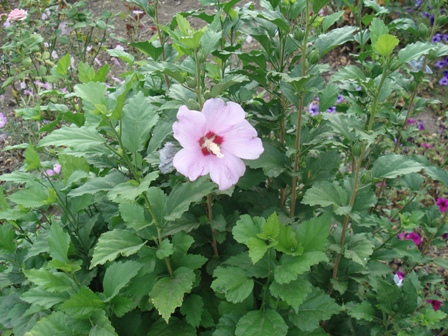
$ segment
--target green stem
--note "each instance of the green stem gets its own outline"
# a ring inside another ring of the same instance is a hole
[[[378,109],[379,99],[379,94],[383,85],[388,74],[388,69],[389,59],[387,59],[384,64],[384,67],[382,76],[373,100],[373,102],[370,111],[370,115],[367,127],[367,132],[371,131],[373,127],[374,120]],[[359,179],[359,175],[361,168],[363,159],[365,155],[367,147],[367,143],[364,141],[361,152],[356,163],[354,174],[354,183],[352,193],[349,202],[349,207],[352,208],[354,204],[358,190]],[[341,250],[336,257],[332,275],[332,279],[335,280],[337,279],[339,266],[342,258],[343,250],[345,244],[345,240],[348,229],[350,219],[350,215],[348,213],[344,219],[342,232],[340,242]],[[330,295],[333,291],[333,286],[331,285],[328,292]]]
[[[156,0],[154,2],[154,21],[156,28],[157,35],[162,49],[162,60],[166,62],[166,56],[164,46],[164,40],[159,25],[159,17],[158,6],[159,2],[160,1]],[[166,86],[169,91],[170,88],[170,82],[168,77],[165,73],[164,77]]]
[[[194,53],[195,60],[196,66],[196,93],[198,97],[198,103],[200,107],[200,110],[202,110],[203,103],[202,98],[202,91],[201,80],[202,76],[201,65],[199,61],[199,55],[197,50],[195,50]]]
[[[441,220],[439,225],[437,227],[437,231],[433,233],[426,243],[424,247],[422,249],[421,254],[422,256],[426,254],[428,248],[435,236],[442,226],[446,221],[448,217],[448,210],[446,210]]]
[[[207,197],[207,205],[208,219],[210,223],[212,238],[212,245],[214,256],[218,258],[219,257],[219,253],[216,238],[215,239],[216,230],[211,226],[211,222],[213,221],[212,199],[212,198],[211,194],[208,194]]]
[[[292,174],[291,206],[290,211],[290,217],[293,217],[295,213],[297,193],[297,185],[298,179],[297,175],[300,152],[301,132],[302,114],[303,106],[304,94],[302,93],[299,98],[298,116],[297,120],[295,146],[295,152],[293,169]],[[309,0],[306,0],[305,13],[305,17],[306,25],[304,38],[301,53],[302,71],[301,76],[306,76],[307,66],[306,58],[307,54],[308,37],[310,30]]]

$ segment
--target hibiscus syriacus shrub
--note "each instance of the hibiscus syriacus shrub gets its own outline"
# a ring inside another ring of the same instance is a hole
[[[419,89],[425,85],[425,58],[448,56],[447,45],[421,41],[402,46],[396,36],[406,34],[412,22],[399,18],[385,22],[379,18],[391,11],[370,1],[351,8],[358,26],[340,24],[345,12],[323,0],[263,1],[260,9],[249,3],[201,1],[203,5],[215,6],[216,12],[200,10],[177,14],[167,26],[158,23],[158,2],[132,1],[158,25],[155,37],[110,53],[131,66],[120,84],[107,86],[99,70],[81,79],[66,96],[73,119],[57,118],[38,142],[25,145],[25,163],[20,170],[1,176],[1,180],[20,185],[20,189],[0,195],[1,294],[0,329],[22,335],[318,335],[443,335],[448,328],[446,278],[439,272],[448,262],[433,251],[446,245],[448,206],[448,172],[422,155],[407,155],[402,145],[412,146],[411,136],[420,130],[408,123],[417,112],[434,101],[419,96]],[[349,43],[354,53],[352,63],[333,70],[325,61],[330,51]],[[203,29],[190,26],[192,18],[203,21]],[[65,69],[62,60],[52,70]],[[420,68],[411,62],[423,60]]]

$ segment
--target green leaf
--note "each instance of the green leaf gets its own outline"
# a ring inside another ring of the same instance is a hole
[[[261,234],[256,235],[260,238],[264,240],[274,240],[279,235],[280,229],[280,223],[276,212],[274,212],[267,220],[265,224],[263,225]]]
[[[86,63],[82,62],[80,62],[78,66],[78,77],[82,84],[83,83],[87,83],[92,81],[95,76],[95,70]]]
[[[92,268],[99,264],[104,264],[105,262],[115,260],[118,256],[120,254],[124,256],[129,256],[138,252],[145,244],[138,236],[126,230],[119,229],[115,229],[112,231],[106,232],[101,235],[96,246],[95,246],[90,268]]]
[[[193,270],[185,267],[180,267],[174,271],[173,277],[159,279],[154,286],[150,294],[151,301],[159,312],[163,319],[168,323],[169,318],[176,308],[181,306],[185,294],[190,292],[196,277]]]
[[[342,10],[339,11],[325,16],[323,21],[322,26],[323,32],[327,31],[332,25],[338,21],[340,17],[344,14],[344,11]]]
[[[54,259],[60,261],[64,263],[69,263],[68,256],[68,251],[70,243],[70,237],[68,233],[64,232],[62,228],[56,223],[52,223],[50,230],[50,233],[48,238],[49,252],[50,256]]]
[[[329,0],[311,0],[311,2],[314,14],[315,13],[317,13],[325,6],[331,1]]]
[[[173,189],[168,197],[166,207],[166,213],[165,220],[172,221],[181,217],[183,213],[187,211],[191,203],[200,201],[204,197],[210,193],[215,188],[215,184],[207,179],[208,178],[204,177],[193,182],[189,182],[181,184],[176,185]]]
[[[346,243],[346,247],[344,252],[344,256],[363,266],[365,266],[369,260],[368,259],[373,252],[374,245],[368,235],[363,233],[364,234],[357,234],[350,236]]]
[[[197,334],[196,329],[184,321],[176,318],[175,317],[171,317],[168,322],[168,323],[162,319],[157,320],[155,323],[151,324],[150,329],[150,334],[160,336],[196,336]],[[134,335],[138,335],[142,331],[137,329]]]
[[[380,156],[373,164],[371,171],[372,175],[374,179],[390,178],[393,179],[399,176],[407,174],[419,172],[421,169],[425,168],[422,164],[416,161],[409,157],[401,155],[393,154]]]
[[[403,299],[401,292],[401,290],[391,279],[390,283],[383,280],[379,279],[373,284],[373,289],[376,293],[376,298],[379,303],[379,308],[384,312],[389,314],[394,312],[398,307]]]
[[[112,189],[118,185],[127,181],[127,177],[123,174],[117,171],[112,171],[107,175],[103,177],[96,177],[86,182],[78,188],[71,190],[68,195],[72,197],[82,196],[86,194],[95,195],[100,192],[104,191],[108,191]]]
[[[251,259],[253,264],[257,263],[260,259],[262,259],[264,255],[267,251],[269,247],[264,241],[260,239],[255,237],[248,238],[247,245],[249,249],[249,255]]]
[[[270,285],[269,290],[273,296],[281,299],[291,306],[295,311],[297,313],[300,305],[303,303],[308,294],[312,291],[312,287],[310,283],[306,278],[307,277],[302,276],[297,278],[297,279],[286,284],[280,284],[275,281]]]
[[[107,51],[111,56],[116,57],[124,61],[130,65],[131,67],[133,64],[135,59],[133,55],[126,52],[122,50],[118,49],[114,48],[116,49],[108,49]]]
[[[10,254],[14,253],[15,249],[16,249],[15,238],[15,232],[13,228],[9,223],[6,222],[1,225],[0,226],[0,251],[4,252],[5,253]]]
[[[315,46],[319,52],[319,56],[321,57],[336,47],[350,41],[354,40],[354,33],[358,28],[350,26],[346,26],[342,28],[337,28],[332,30],[328,33],[319,35],[315,42]]]
[[[76,287],[74,282],[69,278],[67,274],[60,272],[51,272],[43,267],[39,269],[32,269],[28,270],[24,269],[23,270],[24,275],[33,283],[38,286],[41,286],[49,292],[66,292]]]
[[[138,231],[150,225],[150,223],[145,217],[145,212],[144,207],[140,205],[135,203],[120,203],[119,208],[120,214],[127,227],[131,228]]]
[[[245,299],[251,294],[254,287],[254,281],[246,276],[245,270],[235,267],[223,267],[219,266],[214,271],[213,275],[216,279],[212,282],[211,287],[215,292],[221,293],[225,295],[227,301],[234,303],[242,302]]]
[[[221,95],[222,93],[230,87],[236,84],[239,84],[245,81],[248,81],[248,77],[244,75],[238,74],[239,75],[234,75],[225,77],[224,79],[217,84],[211,87],[210,96],[213,97],[217,97]]]
[[[221,316],[216,326],[216,330],[214,331],[213,336],[235,336],[235,333],[236,325],[241,316],[240,314],[233,313],[231,314],[225,314]]]
[[[399,39],[394,36],[389,34],[386,34],[379,36],[378,40],[373,45],[373,50],[380,55],[385,57],[389,57],[391,54],[394,48],[399,44]]]
[[[155,46],[154,44],[149,41],[145,41],[141,42],[136,42],[130,43],[131,46],[136,48],[152,58],[154,60],[158,60],[163,51],[163,48],[159,46]]]
[[[302,203],[307,205],[314,206],[319,205],[323,207],[329,206],[333,206],[336,212],[341,206],[342,208],[348,204],[348,199],[349,197],[346,190],[339,186],[328,181],[322,181],[314,184],[311,188],[307,190],[303,198]],[[343,214],[342,212],[337,214]]]
[[[74,294],[65,302],[59,307],[69,315],[76,318],[86,318],[90,316],[95,311],[103,309],[105,306],[104,302],[93,292],[87,287],[83,286],[78,292]]]
[[[11,173],[1,175],[0,178],[1,181],[8,181],[16,183],[20,183],[25,184],[35,182],[38,180],[36,176],[30,173],[26,172],[21,172],[16,170]],[[0,208],[0,209],[4,207],[0,207]]]
[[[281,225],[279,234],[276,239],[277,245],[275,245],[275,249],[286,254],[295,256],[303,253],[303,247],[299,244],[295,238],[295,235],[291,226]]]
[[[155,180],[158,176],[158,171],[154,171],[145,176],[139,185],[135,180],[133,180],[124,182],[115,186],[112,190],[109,191],[107,195],[110,200],[118,203],[125,201],[133,201],[143,193],[147,190],[151,182]]]
[[[94,318],[90,320],[93,326],[89,332],[89,336],[118,336],[118,335],[115,330],[111,323],[111,321],[107,318],[106,313],[105,311],[101,311],[99,312],[94,314]]]
[[[70,295],[66,292],[60,293],[61,292],[51,293],[40,287],[34,287],[23,293],[20,297],[20,299],[33,305],[37,305],[45,309],[49,309],[54,306],[69,299]]]
[[[199,327],[201,320],[202,314],[204,310],[204,303],[202,297],[198,295],[193,295],[188,296],[184,301],[180,310],[180,312],[184,315],[186,320],[191,326],[195,327]]]
[[[75,94],[86,102],[91,103],[93,106],[100,105],[98,106],[105,105],[105,100],[107,89],[106,84],[101,82],[91,82],[83,84],[78,84],[74,86],[74,90]]]
[[[345,305],[348,315],[356,319],[357,320],[362,320],[370,322],[374,320],[375,316],[375,311],[371,304],[367,301],[364,301],[360,303],[356,303],[352,302],[350,302]]]
[[[235,336],[257,336],[268,335],[283,336],[287,334],[288,329],[287,325],[279,313],[272,309],[267,309],[265,310],[250,311],[239,320],[235,332]]]
[[[81,151],[86,150],[95,146],[103,145],[106,141],[94,127],[83,127],[79,128],[74,125],[69,126],[71,127],[63,126],[59,129],[54,131],[44,138],[38,143],[39,147],[48,146],[60,146],[69,147]]]
[[[57,64],[56,71],[59,75],[64,76],[68,75],[67,74],[68,67],[70,66],[70,55],[67,53],[59,59]]]
[[[248,240],[253,237],[257,237],[261,230],[261,229],[265,222],[265,219],[261,217],[252,217],[248,215],[242,215],[238,221],[237,221],[235,226],[233,227],[232,232],[234,239],[239,243],[247,245]]]
[[[211,29],[207,29],[201,37],[200,42],[202,55],[206,57],[210,55],[212,52],[216,51],[219,44],[221,40],[222,35],[222,31],[215,31]]]
[[[402,65],[412,60],[418,60],[424,55],[437,48],[436,44],[428,42],[417,42],[410,44],[408,44],[398,52],[398,60]]]
[[[32,329],[25,333],[25,336],[37,336],[60,335],[73,335],[74,327],[73,323],[73,319],[69,316],[60,311],[54,311],[49,315],[42,317],[32,328]]]
[[[143,149],[149,138],[151,130],[157,122],[159,118],[156,110],[153,105],[149,103],[148,99],[144,96],[142,92],[138,92],[137,94],[127,101],[123,108],[122,123],[122,134],[121,138],[124,146],[129,152],[134,153]]]
[[[37,153],[32,145],[28,145],[27,149],[25,151],[25,161],[26,165],[25,168],[27,171],[32,170],[38,169],[40,166],[40,161],[39,157]]]
[[[104,294],[107,298],[106,302],[109,301],[117,295],[121,289],[127,285],[133,277],[135,277],[143,266],[144,265],[136,261],[126,261],[124,262],[115,262],[108,267],[105,272],[103,280],[103,284]]]
[[[56,201],[56,197],[55,193],[53,189],[45,189],[37,184],[33,184],[30,188],[20,190],[9,196],[9,200],[13,202],[26,208],[38,208],[47,205],[51,204]]]
[[[431,177],[433,179],[440,182],[446,187],[448,187],[448,171],[442,169],[442,168],[435,166],[431,166],[433,167],[425,167],[424,169],[427,175]]]
[[[295,256],[283,255],[280,260],[280,265],[275,267],[274,278],[277,283],[282,284],[286,284],[292,281],[297,279],[298,275],[302,274],[310,270],[310,267],[323,261],[329,261],[325,253],[318,251],[305,253],[299,256]]]
[[[156,254],[157,258],[162,259],[168,257],[174,253],[174,248],[173,244],[168,240],[170,239],[164,239],[158,247]]]
[[[375,44],[380,36],[384,35],[389,33],[389,30],[384,21],[378,18],[374,18],[371,22],[370,26],[369,27],[371,43]]]
[[[322,290],[317,288],[313,288],[312,292],[309,293],[305,301],[299,308],[298,313],[289,312],[289,320],[300,329],[304,331],[311,331],[319,327],[320,321],[328,320],[333,314],[337,314],[342,308],[327,294]]]
[[[285,171],[287,162],[285,154],[280,150],[272,144],[267,142],[263,142],[264,151],[263,152],[258,159],[254,160],[246,161],[248,166],[253,169],[262,168],[265,175],[273,178],[277,177]]]
[[[328,244],[327,237],[330,231],[331,217],[327,215],[323,216],[317,217],[305,222],[304,222],[297,227],[296,236],[297,241],[302,245],[304,252],[309,252],[318,251],[325,252]]]
[[[339,93],[339,89],[338,85],[334,84],[331,84],[326,86],[324,90],[319,95],[319,107],[320,111],[325,111],[332,106],[336,104],[335,103]]]

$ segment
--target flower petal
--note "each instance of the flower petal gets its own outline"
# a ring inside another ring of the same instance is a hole
[[[186,148],[182,149],[174,156],[173,160],[173,164],[177,171],[183,175],[188,177],[192,181],[196,180],[200,176],[205,175],[209,173],[209,166],[208,162],[205,156],[201,153],[199,145],[196,149],[190,148]]]
[[[236,184],[241,176],[243,176],[246,168],[245,165],[241,159],[237,157],[226,151],[223,151],[224,157],[222,158],[218,158],[212,155],[208,156],[209,160],[210,167],[210,176],[213,182],[217,183],[219,187],[219,190],[224,190],[229,189],[232,185]]]
[[[244,120],[245,116],[245,112],[239,104],[233,102],[229,102],[225,103],[222,99],[214,98],[216,99],[210,99],[205,102],[202,110],[207,120],[207,126],[210,128],[206,131],[211,131],[219,135],[222,133],[227,131]]]
[[[223,142],[221,147],[232,154],[240,158],[245,159],[257,159],[263,153],[264,149],[262,145],[261,139],[257,137],[257,133],[255,129],[251,126],[249,122],[244,119],[242,122],[235,126],[230,130],[222,134],[223,138]]]
[[[196,111],[189,110],[186,106],[181,106],[177,114],[177,121],[173,125],[173,136],[178,140],[182,147],[199,147],[198,142],[200,138],[206,134],[206,119],[203,113]]]

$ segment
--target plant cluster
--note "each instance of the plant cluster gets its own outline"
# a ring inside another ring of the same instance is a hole
[[[429,80],[428,64],[448,56],[448,45],[434,40],[448,22],[442,0],[429,0],[434,19],[427,23],[394,14],[389,6],[370,0],[341,4],[327,0],[265,0],[258,9],[252,2],[238,7],[239,1],[200,0],[217,11],[201,9],[176,14],[166,25],[159,22],[159,1],[127,1],[154,24],[155,34],[144,41],[134,41],[106,52],[118,63],[128,65],[116,82],[109,77],[109,66],[94,62],[99,46],[92,46],[95,30],[106,31],[108,14],[96,21],[84,8],[82,2],[64,7],[65,1],[29,1],[8,16],[7,37],[0,66],[3,88],[11,86],[20,105],[17,114],[33,122],[38,131],[27,143],[9,146],[6,150],[25,149],[23,167],[0,178],[12,188],[0,188],[0,329],[3,335],[238,335],[445,335],[448,329],[446,280],[436,270],[448,267],[448,261],[432,251],[446,246],[448,227],[448,177],[446,154],[441,149],[439,158],[429,157],[420,148],[440,150],[416,141],[426,126],[415,116],[439,101],[419,95]],[[334,72],[325,57],[345,43],[351,44],[353,61]],[[52,18],[36,32],[30,29],[40,14]],[[72,38],[80,44],[82,53],[72,55],[67,48]],[[355,25],[339,25],[347,10],[353,14]],[[25,90],[32,90],[38,99],[24,102]],[[193,19],[202,23],[198,29],[189,23]],[[446,127],[439,138],[446,143]],[[248,39],[258,46],[247,48]],[[406,44],[404,36],[416,40]]]

